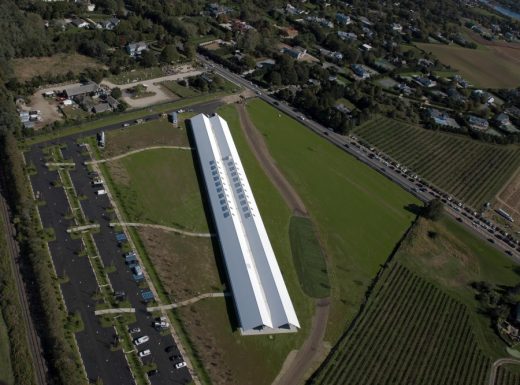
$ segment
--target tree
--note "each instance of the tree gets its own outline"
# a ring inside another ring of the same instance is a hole
[[[111,92],[111,96],[116,99],[118,99],[122,96],[122,92],[120,88],[116,87],[114,88],[113,88]]]
[[[153,52],[149,50],[146,50],[142,53],[141,58],[141,64],[145,67],[152,67],[157,65],[158,63],[157,58]]]
[[[165,47],[162,51],[159,58],[161,62],[170,64],[171,63],[179,59],[179,54],[175,46],[171,44],[170,44],[165,46]]]
[[[443,203],[438,199],[434,199],[430,201],[429,201],[424,208],[423,212],[423,216],[428,219],[435,221],[439,220],[442,214],[444,209],[443,207]]]

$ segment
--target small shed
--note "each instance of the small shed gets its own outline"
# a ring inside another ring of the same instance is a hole
[[[178,116],[177,112],[174,111],[169,114],[169,120],[174,126],[178,126]]]

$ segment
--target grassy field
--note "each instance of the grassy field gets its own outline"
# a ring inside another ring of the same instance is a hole
[[[88,68],[101,68],[102,64],[91,58],[83,55],[77,54],[58,54],[48,57],[38,57],[14,59],[10,62],[13,69],[15,77],[20,81],[25,81],[37,76],[42,76],[48,74],[55,76],[58,75],[66,74],[70,71],[77,74]]]
[[[520,54],[517,50],[508,47],[482,46],[478,49],[468,49],[453,45],[421,43],[417,43],[417,46],[427,52],[433,53],[442,63],[450,66],[460,71],[461,75],[473,84],[479,87],[492,88],[514,88],[520,86]]]
[[[166,225],[190,231],[207,232],[208,227],[202,203],[202,199],[196,175],[191,151],[170,149],[158,149],[137,153],[109,163],[109,170],[116,185],[116,196],[122,204],[128,221]]]
[[[308,218],[292,216],[289,229],[291,245],[291,249],[294,260],[294,264],[299,276],[300,283],[304,292],[309,296],[315,298],[323,298],[330,295],[330,285],[325,258],[312,222]]]
[[[220,277],[215,252],[210,238],[197,238],[146,228],[139,229],[139,235],[168,294],[173,301],[178,302],[194,297],[202,293],[221,292],[225,289]],[[195,273],[197,278],[193,279]]]
[[[114,130],[106,132],[106,147],[102,153],[102,157],[107,158],[122,154],[134,150],[151,146],[169,145],[176,146],[189,146],[188,138],[186,132],[185,126],[183,122],[183,118],[179,120],[179,128],[174,128],[172,124],[165,118],[160,120],[144,123],[126,128],[122,128],[118,130]]]
[[[1,313],[0,311],[0,357],[3,357],[0,361],[0,383],[3,381],[7,385],[14,385],[14,380],[12,371],[10,354],[11,354],[8,337],[7,328]]]
[[[329,274],[331,286],[331,308],[326,338],[334,343],[358,310],[366,289],[379,268],[380,264],[384,262],[415,217],[406,207],[420,204],[417,200],[377,173],[348,155],[327,141],[318,137],[298,122],[286,116],[259,100],[254,100],[246,106],[256,127],[263,134],[272,156],[301,196],[315,224],[329,261]]]
[[[438,223],[420,219],[400,247],[393,261],[385,271],[376,285],[367,304],[354,324],[336,346],[324,365],[315,375],[312,384],[344,384],[347,378],[349,383],[378,384],[435,384],[486,385],[492,361],[500,357],[506,356],[504,344],[492,330],[487,319],[477,311],[473,291],[468,285],[474,280],[485,280],[492,283],[510,285],[518,282],[518,275],[512,271],[513,265],[507,258],[481,240],[476,238],[451,219],[444,218]],[[496,384],[504,385],[517,384],[520,380],[520,375],[504,370]]]
[[[483,143],[467,138],[411,126],[404,123],[384,118],[376,118],[355,129],[354,133],[417,173],[437,186],[476,208],[491,200],[518,167],[520,163],[520,149],[515,146],[499,146]]]
[[[172,81],[166,81],[161,83],[163,86],[173,93],[177,95],[182,98],[191,97],[193,97],[198,95],[201,93],[196,90],[190,87],[186,87],[181,85],[176,81],[174,80],[170,80]]]

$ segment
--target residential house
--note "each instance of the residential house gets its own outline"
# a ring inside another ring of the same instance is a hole
[[[330,28],[334,28],[334,24],[330,21],[324,18],[315,16],[309,16],[305,19],[309,22],[313,23],[318,24],[323,27]]]
[[[361,50],[367,52],[373,49],[374,48],[370,45],[366,43],[365,43],[360,46],[360,48]]]
[[[516,107],[517,106],[514,106],[506,108],[504,112],[510,116],[511,117],[516,119],[520,119],[520,108]]]
[[[351,20],[350,16],[338,12],[336,15],[336,20],[339,24],[344,25],[348,25],[352,23],[352,18]]]
[[[484,131],[488,129],[489,127],[489,122],[485,119],[473,115],[469,115],[467,120],[468,124],[472,129],[480,131]]]
[[[85,28],[89,27],[89,23],[82,19],[78,18],[75,18],[71,20],[71,24],[76,27],[79,28]]]
[[[208,10],[210,15],[214,17],[217,17],[221,15],[224,15],[230,12],[231,10],[230,8],[223,6],[217,3],[213,3],[208,5]]]
[[[281,52],[286,54],[290,56],[296,60],[300,60],[306,55],[307,51],[307,50],[300,47],[283,47],[281,51]]]
[[[437,84],[437,82],[426,77],[424,77],[416,76],[415,78],[414,76],[414,81],[421,86],[427,88],[431,88],[436,86]]]
[[[373,26],[373,23],[365,17],[363,16],[359,16],[358,19],[362,25],[366,27],[370,27]]]
[[[461,94],[458,92],[456,88],[452,87],[450,87],[447,91],[447,92],[449,99],[455,102],[461,103],[465,103],[466,102],[466,98]]]
[[[517,133],[518,131],[514,125],[510,120],[509,116],[505,113],[501,113],[497,114],[493,119],[494,122],[499,129],[508,133]]]
[[[137,57],[141,55],[143,51],[147,50],[148,49],[148,45],[144,41],[140,41],[140,42],[129,43],[126,45],[126,49],[128,54],[133,57]]]
[[[366,79],[370,78],[370,74],[368,70],[363,65],[357,64],[353,64],[352,63],[351,68],[355,75],[361,78],[362,79]]]
[[[480,89],[477,89],[472,92],[471,96],[478,99],[483,101],[483,103],[490,104],[494,103],[495,99],[493,95],[486,91],[484,91]]]
[[[97,23],[97,27],[100,29],[109,30],[113,30],[119,25],[120,21],[118,18],[114,17],[107,20],[103,20]]]
[[[338,31],[337,33],[338,37],[345,41],[353,41],[357,40],[357,35],[354,33],[350,32]]]
[[[444,111],[441,111],[437,109],[433,108],[428,108],[427,111],[428,117],[436,124],[440,126],[456,128],[460,128],[459,124]]]
[[[63,90],[63,93],[67,99],[74,99],[80,96],[93,94],[97,94],[99,91],[99,86],[96,82],[89,81],[81,84],[68,87]]]
[[[111,111],[111,107],[110,107],[109,103],[103,102],[101,103],[95,104],[92,108],[92,112],[96,113],[96,114],[105,112],[110,111]]]
[[[351,112],[351,110],[342,103],[339,103],[335,105],[335,109],[347,115],[349,115]]]

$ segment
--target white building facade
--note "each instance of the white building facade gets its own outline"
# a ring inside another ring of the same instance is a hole
[[[285,332],[295,332],[300,326],[274,253],[231,134],[226,121],[216,114],[210,117],[200,114],[191,118],[192,130],[212,212],[240,326],[241,333],[245,335],[280,333]]]

